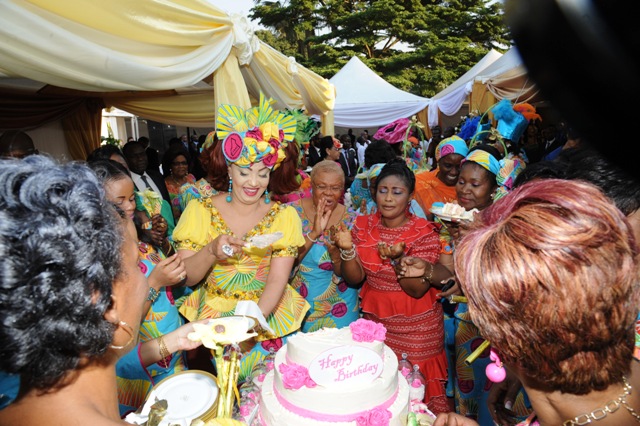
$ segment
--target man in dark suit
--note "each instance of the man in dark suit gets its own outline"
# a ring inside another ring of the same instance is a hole
[[[148,169],[148,159],[145,147],[140,141],[132,141],[124,145],[123,150],[124,156],[131,173],[131,176],[137,191],[141,191],[147,188],[149,188],[158,193],[169,203],[171,203],[170,197],[163,178],[157,171]]]
[[[549,125],[542,130],[542,153],[542,160],[550,160],[555,157],[554,152],[562,148],[565,142],[559,134],[555,125]]]
[[[341,154],[339,160],[344,172],[345,176],[345,189],[350,188],[351,184],[355,178],[358,169],[357,156],[355,150],[352,148],[350,136],[346,134],[340,137],[340,142],[342,143],[342,147]]]
[[[308,156],[307,163],[308,167],[313,167],[317,163],[322,160],[320,153],[319,144],[320,136],[317,134],[311,137],[308,149]]]

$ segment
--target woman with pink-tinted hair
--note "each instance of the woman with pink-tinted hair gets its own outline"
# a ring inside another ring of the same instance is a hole
[[[531,181],[481,212],[469,231],[457,244],[455,256],[456,272],[469,303],[469,311],[481,334],[491,342],[492,349],[504,364],[509,373],[521,381],[536,413],[526,424],[553,425],[576,425],[596,422],[599,426],[640,424],[640,365],[633,358],[635,321],[640,299],[638,251],[632,230],[624,215],[593,185],[583,182],[548,179]],[[475,424],[454,414],[445,414],[436,419],[435,426]],[[409,276],[417,272],[406,270]]]

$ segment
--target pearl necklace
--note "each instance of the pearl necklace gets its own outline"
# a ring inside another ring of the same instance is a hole
[[[626,377],[623,375],[623,381],[624,385],[623,392],[617,399],[609,401],[602,408],[598,408],[589,413],[579,415],[572,419],[564,421],[562,426],[581,426],[589,424],[593,421],[597,421],[605,418],[608,414],[616,412],[621,406],[628,410],[631,415],[635,418],[637,422],[640,422],[640,416],[626,401],[627,396],[631,394],[632,388]]]

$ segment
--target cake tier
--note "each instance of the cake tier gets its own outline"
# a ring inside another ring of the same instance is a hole
[[[324,328],[312,333],[299,333],[287,339],[287,361],[301,365],[308,368],[313,359],[323,352],[330,349],[342,346],[358,346],[370,349],[382,357],[385,345],[383,341],[361,342],[354,341],[349,327],[345,327],[340,329],[332,328]]]
[[[313,410],[303,412],[285,401],[283,405],[274,388],[274,370],[268,373],[263,384],[261,395],[260,410],[259,415],[263,425],[270,426],[352,426],[356,425],[356,418],[361,414],[375,407],[370,401],[375,394],[374,389],[353,392],[341,389],[336,396],[335,389],[325,389],[310,398],[314,398],[307,402],[307,406],[313,405]],[[397,390],[391,397],[390,405],[386,408],[392,415],[388,426],[402,426],[406,425],[409,402],[409,385],[395,369],[396,378],[392,381],[398,384]],[[350,420],[345,420],[343,416],[332,416],[327,413],[332,411],[334,404],[348,405],[352,414],[347,416]]]
[[[349,415],[355,412],[371,409],[389,403],[394,397],[398,390],[398,364],[397,357],[389,347],[383,345],[384,355],[382,373],[372,381],[364,383],[351,383],[335,382],[330,385],[318,385],[314,387],[303,386],[298,389],[289,389],[285,388],[279,367],[282,363],[289,362],[287,355],[288,343],[276,355],[274,374],[274,391],[279,399],[285,401],[292,406],[301,411],[320,412],[326,415],[340,416]],[[403,378],[401,382],[407,382]]]

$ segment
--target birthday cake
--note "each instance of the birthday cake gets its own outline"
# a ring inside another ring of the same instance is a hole
[[[409,385],[398,371],[398,361],[396,355],[384,342],[386,331],[382,325],[360,318],[348,327],[337,329],[326,328],[312,333],[299,333],[289,338],[286,344],[276,354],[274,368],[266,376],[262,385],[260,403],[260,418],[263,424],[268,426],[331,425],[381,425],[398,426],[405,425],[409,406]]]

